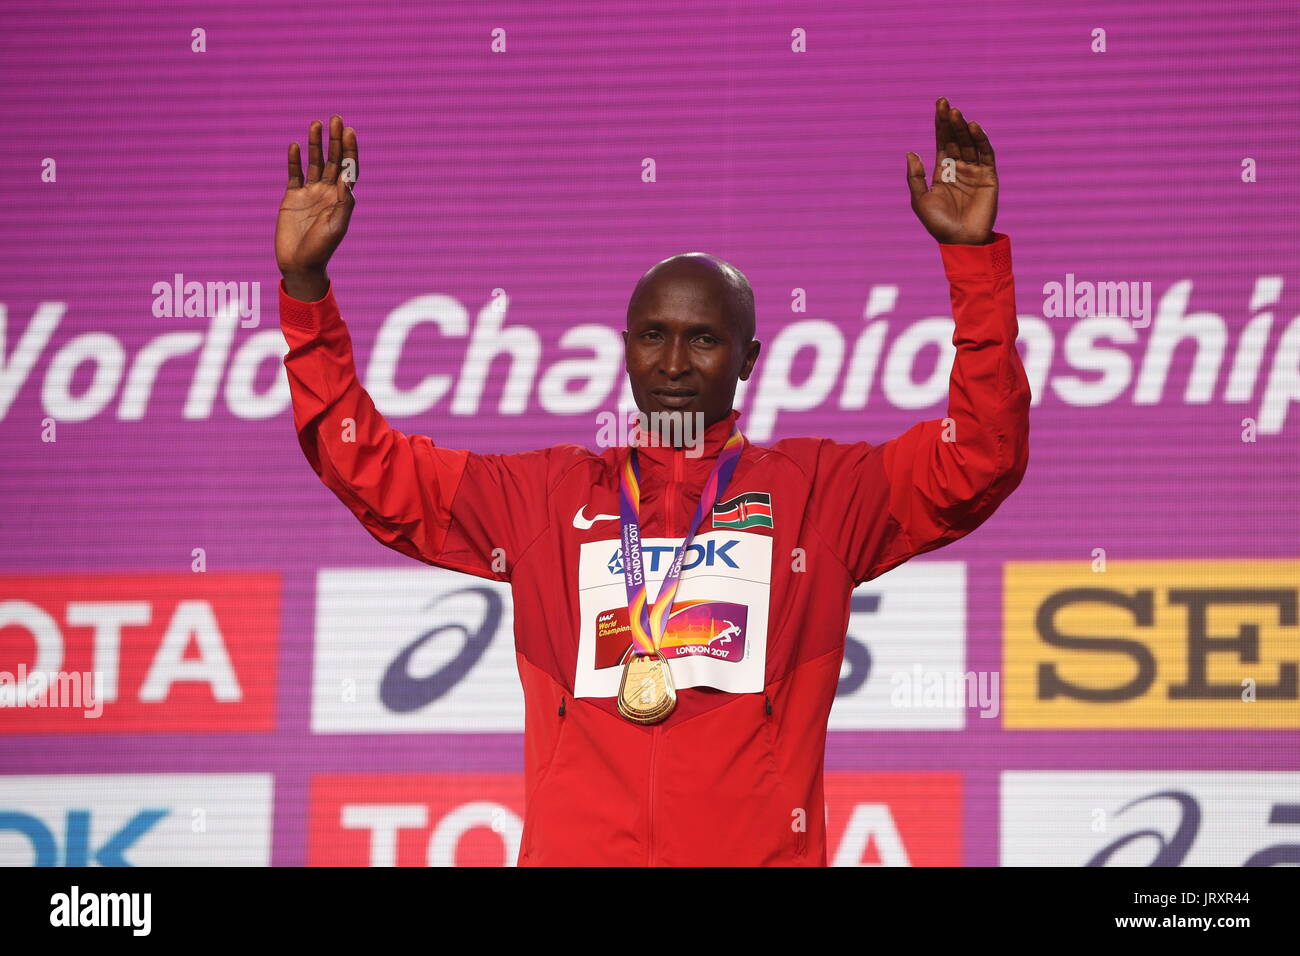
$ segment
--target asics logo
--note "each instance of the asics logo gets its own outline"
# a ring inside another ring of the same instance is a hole
[[[584,516],[585,504],[575,514],[573,521],[573,526],[578,529],[583,530],[591,529],[595,521],[602,520],[610,520],[617,519],[621,516],[615,515],[596,515],[589,519]]]

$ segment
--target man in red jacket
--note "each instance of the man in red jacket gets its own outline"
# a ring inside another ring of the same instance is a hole
[[[838,683],[853,588],[916,556],[959,539],[985,521],[1021,481],[1027,465],[1029,387],[1019,356],[1009,238],[993,232],[997,195],[994,155],[984,131],[941,98],[936,105],[937,163],[929,186],[919,156],[907,157],[912,207],[937,242],[951,290],[956,351],[946,418],[927,421],[880,445],[794,437],[763,448],[745,439],[732,406],[737,380],[748,379],[757,358],[752,291],[737,269],[705,255],[676,256],[651,269],[633,291],[624,337],[627,370],[638,409],[652,420],[690,417],[705,426],[692,448],[639,430],[629,444],[596,453],[574,443],[503,456],[446,448],[390,428],[357,379],[351,344],[324,268],[350,221],[358,156],[355,130],[331,117],[328,163],[323,162],[320,123],[310,124],[308,176],[304,183],[297,142],[289,146],[289,182],[277,223],[281,326],[290,349],[285,358],[299,440],[312,469],[379,541],[424,563],[512,584],[517,664],[525,697],[525,819],[519,865],[826,865],[822,771],[827,721]]]

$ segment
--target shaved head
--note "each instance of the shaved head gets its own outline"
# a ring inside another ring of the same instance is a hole
[[[738,382],[749,378],[762,345],[755,338],[755,309],[752,288],[743,273],[725,261],[703,253],[686,253],[659,262],[642,276],[631,295],[627,311],[627,326],[623,334],[626,364],[633,396],[640,410],[649,413],[672,411],[702,415],[705,427],[729,416]]]
[[[672,280],[690,282],[696,286],[700,297],[711,304],[733,324],[740,342],[746,345],[754,339],[756,328],[754,298],[751,286],[744,274],[730,263],[705,253],[693,252],[680,254],[664,260],[651,267],[639,280],[632,294],[628,307],[628,316],[655,296],[660,287]]]

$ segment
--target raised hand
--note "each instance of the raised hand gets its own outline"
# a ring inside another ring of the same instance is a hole
[[[951,108],[946,98],[942,97],[937,100],[935,113],[936,157],[933,177],[927,189],[923,164],[915,153],[907,153],[907,172],[912,208],[928,232],[939,242],[947,244],[985,244],[991,241],[997,206],[998,186],[994,153],[984,129],[975,123],[967,124],[958,109]],[[954,160],[945,167],[944,159]]]
[[[275,244],[277,263],[285,281],[286,292],[298,298],[317,292],[309,301],[320,299],[329,287],[324,268],[346,233],[355,202],[348,173],[355,179],[359,170],[356,131],[351,127],[344,128],[342,118],[335,114],[330,120],[328,163],[322,162],[321,121],[312,121],[309,128],[308,145],[309,162],[306,182],[303,178],[299,144],[292,142],[288,150],[288,183],[277,217]]]

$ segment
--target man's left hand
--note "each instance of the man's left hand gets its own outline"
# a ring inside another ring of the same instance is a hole
[[[937,100],[935,113],[936,157],[933,179],[927,189],[924,168],[918,155],[907,153],[908,182],[912,208],[928,232],[942,244],[980,244],[990,243],[997,209],[998,185],[994,153],[984,129],[975,123],[968,124],[957,109],[951,108],[946,98],[942,97]]]

